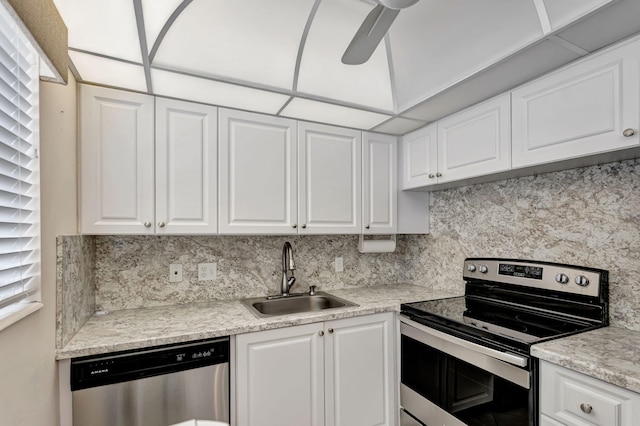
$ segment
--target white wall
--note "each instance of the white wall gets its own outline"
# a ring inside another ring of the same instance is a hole
[[[0,332],[0,426],[46,426],[58,424],[58,410],[57,371],[55,359],[55,336],[56,314],[55,292],[56,282],[56,235],[77,233],[76,184],[76,82],[70,74],[69,86],[46,83],[41,83],[41,126],[41,150],[42,268],[42,297],[44,308]]]

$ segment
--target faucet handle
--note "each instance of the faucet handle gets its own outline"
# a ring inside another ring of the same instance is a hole
[[[309,295],[311,296],[315,295],[316,291],[316,287],[318,287],[315,285],[310,285],[309,288]]]

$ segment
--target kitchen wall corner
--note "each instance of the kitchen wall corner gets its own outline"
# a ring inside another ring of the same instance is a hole
[[[74,236],[58,236],[56,240],[57,259],[56,270],[56,345],[59,349],[65,345],[95,312],[96,299],[95,294],[96,246],[94,236],[72,235]]]

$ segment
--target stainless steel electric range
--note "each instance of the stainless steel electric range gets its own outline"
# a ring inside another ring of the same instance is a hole
[[[608,325],[608,272],[599,269],[546,262],[488,258],[469,258],[464,261],[465,296],[432,301],[403,304],[401,310],[401,426],[416,425],[467,425],[538,426],[538,361],[529,354],[533,344],[590,330]]]

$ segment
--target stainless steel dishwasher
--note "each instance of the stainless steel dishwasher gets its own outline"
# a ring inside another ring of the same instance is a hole
[[[229,337],[156,347],[75,359],[71,361],[71,384],[74,426],[166,426],[192,420],[208,420],[229,423],[230,403],[229,374]]]

